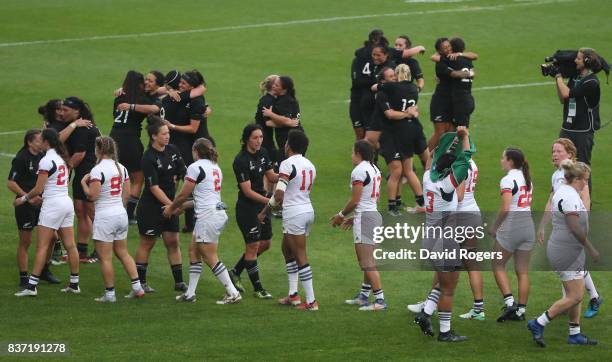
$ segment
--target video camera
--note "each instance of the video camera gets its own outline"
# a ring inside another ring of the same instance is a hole
[[[558,50],[551,56],[547,57],[543,60],[547,63],[541,64],[541,71],[543,76],[549,76],[554,77],[555,75],[560,73],[565,78],[570,78],[577,75],[577,71],[575,61],[578,51],[576,50]],[[610,72],[610,66],[606,60],[603,57],[599,56],[601,62],[601,66],[594,69],[592,68],[593,73],[597,73],[603,69],[607,76],[607,78]]]

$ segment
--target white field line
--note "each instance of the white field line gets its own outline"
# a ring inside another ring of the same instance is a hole
[[[533,83],[509,84],[498,85],[494,86],[490,86],[476,87],[472,88],[472,91],[485,91],[492,90],[507,89],[520,88],[533,87],[549,85],[555,84],[551,82],[535,82]],[[431,96],[434,92],[426,92],[418,94],[420,96]],[[351,100],[344,100],[340,101],[333,101],[329,103],[349,103]]]
[[[90,36],[86,37],[55,39],[13,42],[0,43],[0,48],[16,47],[21,46],[38,45],[87,41],[125,39],[177,35],[249,29],[309,24],[366,19],[388,17],[397,17],[417,15],[430,15],[452,13],[479,12],[480,11],[498,11],[512,8],[561,3],[577,1],[575,0],[540,0],[542,1],[525,2],[485,6],[465,6],[456,8],[416,11],[350,16],[340,16],[336,17],[295,20],[283,22],[271,22],[256,24],[251,24],[206,28],[202,28],[183,30],[126,34]]]

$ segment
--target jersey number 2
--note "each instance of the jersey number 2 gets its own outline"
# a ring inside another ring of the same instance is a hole
[[[531,204],[532,198],[532,194],[530,190],[527,190],[527,186],[521,186],[520,189],[521,194],[520,195],[517,203],[518,207],[529,207]]]
[[[57,184],[58,186],[62,186],[66,184],[66,169],[65,165],[60,165],[58,169]]]
[[[432,191],[428,191],[426,194],[427,200],[426,208],[426,212],[431,213],[433,212],[434,204],[434,200],[435,196],[433,192]]]
[[[221,184],[220,175],[218,170],[213,170],[212,175],[213,173],[214,191],[217,192],[221,190]]]

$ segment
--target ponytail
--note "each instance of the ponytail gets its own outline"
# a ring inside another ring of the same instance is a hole
[[[512,161],[514,169],[521,169],[526,183],[527,190],[531,190],[531,178],[528,161],[526,160],[523,152],[518,148],[512,147],[508,147],[504,152],[505,158]]]
[[[530,172],[529,169],[529,165],[527,160],[525,160],[522,167],[522,172],[525,179],[526,184],[528,192],[529,191],[531,191],[531,185],[532,185]]]
[[[412,79],[411,71],[408,65],[404,64],[399,64],[395,69],[395,73],[397,77],[397,82],[404,81],[411,81]]]
[[[97,161],[97,163],[100,163],[102,159],[102,156],[106,156],[113,160],[118,171],[122,184],[124,180],[124,176],[119,165],[118,160],[117,147],[115,141],[111,137],[105,136],[98,136],[95,141],[95,146],[100,156]]]
[[[215,148],[211,141],[205,138],[198,138],[194,143],[192,149],[196,151],[198,155],[199,159],[208,159],[214,163],[218,163],[218,153]]]

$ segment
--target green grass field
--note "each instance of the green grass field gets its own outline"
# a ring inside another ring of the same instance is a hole
[[[495,323],[502,299],[490,273],[485,273],[485,297],[488,319],[484,322],[458,320],[458,315],[471,307],[471,293],[464,275],[456,293],[453,328],[471,338],[466,344],[444,345],[422,336],[404,305],[422,299],[430,286],[431,272],[382,272],[382,281],[390,309],[383,313],[360,313],[342,302],[355,294],[361,277],[354,255],[351,233],[332,229],[326,222],[349,197],[350,153],[353,135],[348,118],[349,69],[353,53],[373,27],[380,27],[391,40],[397,35],[407,33],[415,44],[424,44],[430,54],[436,37],[460,35],[481,58],[476,62],[478,78],[474,81],[476,106],[470,131],[479,151],[475,156],[480,168],[477,198],[482,210],[493,211],[498,207],[499,158],[506,145],[521,146],[530,162],[535,184],[534,209],[543,210],[550,187],[550,145],[559,132],[562,111],[551,79],[540,76],[539,63],[554,50],[590,46],[612,59],[610,44],[612,3],[597,0],[541,1],[481,0],[458,2],[382,0],[378,1],[268,1],[257,3],[230,0],[222,2],[177,0],[172,2],[41,0],[16,1],[0,0],[0,67],[2,71],[0,93],[0,168],[8,175],[11,158],[22,142],[22,134],[5,134],[41,125],[36,108],[48,99],[77,95],[89,102],[103,133],[111,130],[112,91],[120,85],[127,70],[200,69],[208,83],[207,99],[214,111],[208,125],[217,142],[225,177],[223,198],[232,208],[229,222],[220,242],[220,258],[231,268],[244,247],[235,219],[233,207],[237,194],[231,163],[239,148],[240,129],[252,119],[258,99],[258,82],[271,72],[294,77],[305,129],[311,140],[309,156],[319,171],[312,197],[318,219],[309,239],[309,255],[320,312],[302,313],[245,295],[243,302],[234,306],[215,306],[214,302],[224,291],[207,269],[201,276],[197,304],[177,304],[163,244],[152,250],[148,280],[159,292],[137,301],[120,300],[114,305],[98,305],[92,300],[104,291],[98,264],[81,266],[82,295],[61,295],[58,287],[41,284],[38,298],[18,299],[11,295],[17,290],[18,271],[15,262],[17,239],[10,191],[0,193],[0,288],[1,292],[0,341],[68,341],[72,357],[83,359],[175,359],[374,360],[406,359],[429,360],[609,360],[611,342],[608,333],[612,318],[606,303],[597,318],[583,321],[583,332],[600,340],[599,347],[579,348],[566,345],[567,319],[561,316],[546,329],[547,349],[536,347],[523,323]],[[593,159],[593,210],[612,210],[611,127],[598,131]],[[280,222],[274,222],[273,249],[260,258],[260,274],[264,285],[276,298],[286,293],[286,275],[280,249]],[[539,314],[560,296],[560,284],[554,272],[533,272],[528,317]],[[612,90],[602,77],[602,124],[611,118]],[[593,273],[600,293],[612,299],[611,272]],[[427,93],[434,89],[433,64],[424,56],[418,58],[425,73]],[[430,135],[429,96],[420,98],[421,120]],[[129,281],[116,264],[118,296],[129,292]],[[130,250],[138,245],[137,228],[130,228]],[[69,275],[67,266],[55,267],[54,272],[65,281]],[[182,233],[183,257],[186,266],[188,237]],[[403,199],[413,202],[407,189]],[[526,85],[499,89],[500,85]]]

